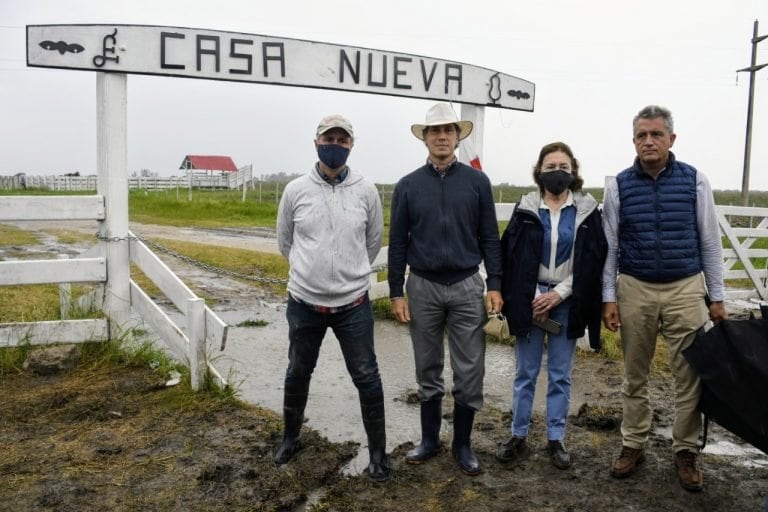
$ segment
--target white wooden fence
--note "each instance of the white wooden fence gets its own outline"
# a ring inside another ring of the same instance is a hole
[[[217,173],[212,173],[205,171],[190,171],[186,176],[172,176],[168,177],[150,176],[131,176],[127,178],[128,189],[161,190],[180,188],[221,189],[240,189],[244,184],[253,189],[252,176],[252,166],[248,165],[240,168],[237,172]],[[0,176],[0,189],[21,190],[28,188],[38,188],[56,191],[73,191],[96,190],[98,179],[96,175],[88,176],[40,176],[16,175],[14,176]]]
[[[757,300],[768,301],[768,244],[761,243],[762,248],[752,248],[759,239],[768,241],[768,208],[745,207],[735,206],[716,206],[720,230],[729,243],[723,248],[725,276],[726,280],[747,279],[752,283],[752,288],[746,289],[727,289],[727,298],[734,300],[745,300],[753,303]]]
[[[75,343],[113,339],[130,334],[134,315],[142,319],[180,356],[189,362],[192,389],[200,389],[209,370],[225,386],[226,382],[207,357],[207,343],[224,348],[228,327],[158,259],[128,231],[127,131],[127,80],[124,74],[98,72],[96,77],[97,137],[97,169],[96,195],[78,196],[0,196],[0,222],[6,220],[97,220],[100,242],[93,252],[74,259],[18,261],[0,261],[0,285],[48,283],[92,282],[103,284],[103,293],[94,302],[100,305],[107,318],[99,319],[0,324],[0,347],[10,347],[22,344]],[[135,263],[172,301],[183,314],[184,325],[178,326],[150,299],[130,277],[130,262]]]
[[[189,361],[193,388],[199,388],[207,368],[224,386],[227,381],[208,360],[206,347],[225,348],[228,326],[199,298],[153,253],[129,232],[129,247],[130,259],[171,301],[182,314],[183,325],[177,326],[159,306],[131,279],[128,299],[131,308],[169,347],[176,356]],[[78,302],[100,309],[104,309],[108,278],[106,253],[109,244],[120,241],[106,238],[82,256],[72,259],[5,261],[0,262],[0,285],[21,285],[89,282],[99,284],[96,290]],[[120,335],[111,328],[108,319],[64,320],[56,321],[0,324],[0,347],[11,347],[23,344],[79,343],[91,341],[105,341]],[[105,220],[104,196],[14,196],[0,197],[0,221],[17,220]],[[117,330],[126,332],[130,326],[123,325]]]

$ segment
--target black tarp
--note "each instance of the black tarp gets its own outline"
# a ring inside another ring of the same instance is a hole
[[[768,318],[745,320],[724,320],[705,333],[700,332],[693,344],[682,353],[700,377],[703,388],[699,408],[708,417],[764,452],[768,455]]]

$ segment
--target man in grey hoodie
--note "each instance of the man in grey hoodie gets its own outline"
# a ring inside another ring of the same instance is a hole
[[[350,375],[359,393],[362,417],[368,440],[370,462],[367,471],[369,478],[375,481],[386,481],[392,473],[386,454],[385,416],[383,390],[374,349],[372,308],[368,296],[372,263],[381,248],[383,227],[382,206],[375,186],[345,164],[355,140],[350,121],[339,115],[330,115],[321,120],[317,129],[315,143],[319,160],[307,174],[290,182],[286,187],[278,209],[277,232],[279,249],[290,265],[288,288],[289,361],[284,384],[284,436],[274,455],[276,464],[288,463],[300,447],[300,434],[310,381],[326,331],[331,328],[338,340]]]

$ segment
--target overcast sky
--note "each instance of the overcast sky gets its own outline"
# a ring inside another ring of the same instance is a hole
[[[421,55],[486,67],[536,83],[535,112],[486,108],[483,165],[493,183],[531,184],[531,168],[542,145],[559,139],[571,145],[581,163],[587,186],[596,186],[632,163],[631,119],[641,107],[655,102],[673,111],[677,136],[673,152],[708,175],[715,189],[741,189],[750,75],[735,70],[749,66],[754,19],[760,20],[760,35],[768,34],[768,0],[648,0],[630,3],[612,0],[548,1],[491,0],[423,2],[416,0],[377,2],[344,0],[259,2],[255,0],[207,2],[173,1],[0,0],[0,174],[54,174],[77,171],[84,175],[96,173],[96,72],[26,68],[25,26],[29,24],[111,23],[205,28],[310,40]],[[423,163],[427,150],[410,132],[410,124],[421,122],[433,101],[345,92],[192,79],[128,75],[128,172],[146,168],[163,176],[176,174],[185,154],[229,154],[238,166],[253,164],[254,174],[307,171],[316,159],[312,142],[318,119],[329,113],[342,113],[353,122],[357,138],[349,163],[376,183],[391,183]],[[768,67],[756,74],[750,190],[768,190]],[[758,44],[758,63],[768,63],[768,40]]]

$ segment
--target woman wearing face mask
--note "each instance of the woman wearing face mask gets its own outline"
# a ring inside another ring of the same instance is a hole
[[[511,333],[515,336],[516,370],[513,388],[511,437],[499,446],[495,457],[506,464],[519,461],[531,452],[527,440],[533,405],[537,377],[540,370],[546,337],[548,384],[546,404],[547,451],[552,462],[558,469],[567,469],[572,463],[564,444],[571,386],[571,373],[577,339],[585,334],[586,326],[597,322],[601,314],[601,272],[607,249],[598,202],[589,194],[581,191],[583,180],[579,174],[579,164],[568,145],[559,141],[543,146],[533,172],[533,178],[539,190],[524,195],[516,207],[502,238],[503,277],[502,282],[503,312],[507,318]]]

